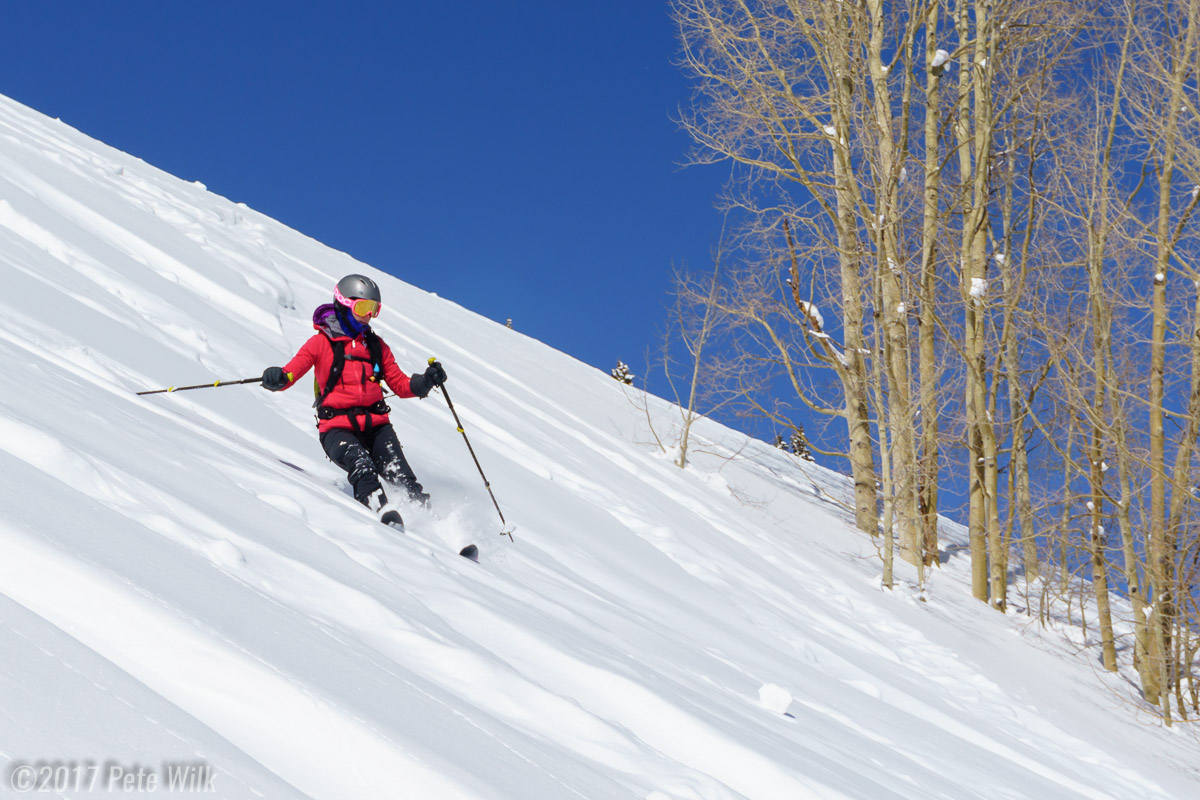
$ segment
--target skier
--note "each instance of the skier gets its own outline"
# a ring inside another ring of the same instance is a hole
[[[313,326],[317,331],[284,367],[269,367],[263,372],[262,387],[271,391],[286,390],[315,366],[315,407],[322,446],[329,459],[346,471],[357,500],[379,514],[383,522],[402,526],[400,514],[389,501],[379,478],[403,489],[411,500],[427,506],[429,499],[407,461],[388,416],[389,408],[384,402],[380,380],[385,381],[399,398],[426,397],[433,388],[446,382],[446,373],[438,362],[432,362],[423,373],[408,376],[398,368],[388,345],[370,329],[369,322],[381,312],[381,294],[376,282],[364,276],[351,273],[336,283],[333,303],[318,306],[313,315]]]

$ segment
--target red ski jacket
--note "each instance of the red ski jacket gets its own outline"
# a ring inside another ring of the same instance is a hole
[[[314,316],[314,328],[319,331],[309,339],[283,368],[284,374],[291,373],[292,379],[285,389],[294,385],[311,369],[315,368],[316,394],[320,394],[328,379],[334,356],[331,340],[345,341],[345,360],[341,379],[322,403],[325,407],[340,409],[372,406],[384,398],[380,382],[372,380],[372,367],[370,363],[349,358],[353,356],[369,359],[368,350],[362,335],[355,338],[345,335],[332,317],[321,314],[322,306]],[[380,338],[382,357],[383,379],[399,398],[409,398],[418,396],[410,389],[410,378],[398,368],[388,345]],[[318,422],[318,430],[323,433],[331,429],[355,429],[350,415],[339,415]],[[376,427],[390,422],[387,414],[370,414],[370,427]],[[365,413],[356,419],[360,430],[368,427]]]

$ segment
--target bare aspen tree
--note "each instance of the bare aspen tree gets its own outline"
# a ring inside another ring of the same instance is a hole
[[[663,374],[679,408],[680,430],[675,462],[680,468],[687,468],[692,425],[699,418],[718,410],[730,400],[730,394],[723,391],[723,370],[714,352],[722,317],[718,296],[720,289],[720,266],[721,250],[719,246],[715,266],[710,274],[699,277],[682,272],[675,275],[674,303],[670,313],[670,328],[664,337],[662,359]],[[671,355],[673,342],[683,347],[686,357],[677,364]],[[684,381],[682,394],[677,382],[676,371],[682,371]]]
[[[938,510],[940,458],[937,389],[939,371],[936,358],[938,277],[938,243],[942,228],[941,200],[942,170],[941,141],[941,83],[947,56],[938,47],[940,0],[928,3],[924,21],[925,56],[924,161],[920,267],[920,304],[918,337],[921,449],[920,483],[918,496],[924,565],[931,566],[938,560]]]
[[[1035,132],[1027,142],[1029,173],[1026,188],[1030,195],[1024,220],[1025,231],[1020,248],[1014,248],[1014,219],[1016,158],[1006,158],[1007,177],[1004,196],[1002,245],[994,257],[1001,276],[1004,300],[1002,332],[1000,342],[1007,376],[1004,382],[1011,421],[1008,495],[1010,512],[1003,540],[1003,552],[1007,554],[1011,541],[1020,541],[1026,581],[1036,580],[1039,573],[1033,517],[1027,430],[1029,412],[1021,379],[1022,361],[1020,339],[1015,329],[1021,324],[1019,317],[1032,253],[1037,191],[1033,174],[1039,138]],[[996,409],[999,385],[994,382],[991,408]],[[1019,267],[1014,267],[1014,258],[1018,259]]]
[[[673,303],[668,316],[668,327],[662,343],[662,366],[664,377],[674,396],[680,413],[680,432],[675,463],[681,468],[687,467],[692,425],[698,418],[716,412],[732,400],[735,368],[717,353],[720,332],[725,320],[720,301],[721,275],[729,241],[724,227],[713,253],[713,267],[710,274],[696,275],[680,270],[675,273],[673,285]],[[677,364],[672,355],[674,343],[682,346],[687,357]],[[677,384],[677,371],[683,371],[685,399]]]
[[[1175,620],[1175,531],[1169,526],[1167,440],[1164,422],[1167,412],[1165,393],[1169,310],[1167,290],[1182,221],[1173,196],[1177,188],[1177,160],[1181,143],[1180,130],[1186,113],[1185,92],[1195,89],[1195,63],[1198,29],[1200,25],[1200,0],[1167,1],[1160,10],[1162,15],[1133,19],[1137,41],[1136,76],[1147,90],[1136,111],[1137,128],[1145,138],[1158,187],[1153,214],[1152,313],[1148,386],[1150,500],[1148,526],[1148,602],[1151,609],[1149,659],[1158,670],[1158,701],[1166,724],[1172,723],[1169,687],[1174,676],[1170,639]],[[1185,490],[1175,474],[1175,491]]]
[[[725,0],[674,0],[673,7],[683,47],[683,67],[697,79],[704,102],[682,117],[682,123],[698,145],[697,160],[729,159],[745,167],[752,179],[802,191],[803,198],[785,214],[812,226],[830,244],[839,282],[842,347],[837,373],[841,383],[857,526],[874,534],[878,528],[876,483],[867,394],[862,272],[864,251],[857,220],[857,191],[851,154],[853,76],[849,73],[850,31],[847,16],[818,2],[790,2],[782,9]],[[817,212],[797,210],[809,206]]]
[[[1032,532],[1032,513],[1026,431],[1026,412],[1021,374],[1020,338],[1015,329],[1020,323],[1019,318],[1030,258],[1037,192],[1032,188],[1033,180],[1029,181],[1030,198],[1025,221],[1025,238],[1018,252],[1014,250],[1014,211],[1016,188],[1016,159],[1011,152],[1005,162],[1004,196],[1002,210],[1002,237],[994,259],[1001,277],[1002,317],[999,351],[1007,374],[1004,383],[1011,421],[1008,496],[1010,512],[1004,531],[1001,549],[1006,558],[1013,538],[1020,537],[1023,548],[1026,579],[1036,579],[1038,568]],[[993,381],[988,408],[992,419],[997,417],[1001,382]],[[1033,135],[1027,145],[1030,152],[1029,168],[1032,173],[1034,163],[1033,152],[1037,146],[1037,137]]]
[[[988,483],[985,432],[990,430],[985,418],[984,316],[981,312],[979,291],[985,284],[988,207],[987,165],[991,152],[990,95],[988,83],[971,67],[977,57],[987,58],[989,18],[986,4],[980,3],[983,19],[975,19],[974,30],[968,0],[957,0],[953,13],[959,48],[958,68],[959,77],[954,128],[958,159],[962,221],[960,249],[960,289],[964,313],[963,332],[965,368],[967,379],[965,394],[966,432],[969,477],[968,502],[969,545],[972,562],[972,592],[977,599],[987,601],[992,598],[988,561]]]
[[[877,426],[880,457],[880,480],[883,500],[882,519],[882,560],[883,564],[882,585],[888,589],[894,589],[895,519],[895,491],[892,470],[893,457],[888,434],[888,410],[884,400],[886,384],[883,374],[883,360],[876,358],[872,360],[871,377],[871,396],[874,402],[876,418],[879,422]],[[884,352],[883,327],[876,324],[874,328],[875,352]],[[875,283],[875,304],[878,309],[883,302],[883,291],[881,278],[877,277]]]
[[[881,318],[884,332],[882,354],[888,377],[886,387],[879,387],[887,399],[889,416],[880,419],[880,429],[886,427],[892,431],[891,463],[893,510],[898,524],[902,558],[923,568],[921,521],[918,508],[919,464],[917,454],[910,371],[911,360],[906,295],[901,281],[903,257],[899,247],[900,217],[900,177],[907,149],[911,88],[911,70],[903,70],[899,125],[893,118],[895,107],[890,86],[890,64],[883,62],[884,16],[882,0],[865,0],[869,33],[866,42],[866,58],[873,98],[871,109],[873,150],[877,161],[872,192],[874,199],[874,226],[870,226],[876,258],[877,292],[877,313]],[[907,67],[913,27],[923,21],[913,17],[898,43],[905,57],[894,60]]]
[[[1099,126],[1094,148],[1088,154],[1097,166],[1096,177],[1088,184],[1091,196],[1086,206],[1087,238],[1086,256],[1092,349],[1091,355],[1093,392],[1088,453],[1088,476],[1091,489],[1091,556],[1104,637],[1104,666],[1111,671],[1117,670],[1115,648],[1112,639],[1111,611],[1108,600],[1107,564],[1103,506],[1108,494],[1105,488],[1107,466],[1105,449],[1114,441],[1114,424],[1107,424],[1118,391],[1113,363],[1112,314],[1105,274],[1112,220],[1114,142],[1116,137],[1133,26],[1126,25],[1110,91],[1098,87],[1097,96],[1107,104],[1098,104]],[[1144,653],[1145,623],[1141,600],[1137,595],[1137,563],[1135,559],[1125,575],[1134,592],[1135,636],[1135,660]],[[1128,519],[1127,498],[1122,498],[1119,512],[1121,535],[1126,542],[1132,542]],[[1126,487],[1128,468],[1126,453],[1118,455],[1122,462],[1121,486]],[[1125,549],[1125,559],[1133,559],[1132,546]],[[1116,442],[1124,452],[1126,442],[1122,439]]]

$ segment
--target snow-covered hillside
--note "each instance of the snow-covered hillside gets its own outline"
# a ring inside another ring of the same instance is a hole
[[[6,99],[0,99],[0,763],[0,797],[16,796],[34,761],[95,762],[82,786],[48,794],[83,798],[105,788],[111,769],[160,771],[168,761],[204,762],[219,798],[779,799],[822,798],[1198,798],[1200,748],[1187,725],[1166,731],[1135,706],[1127,679],[1100,674],[1095,655],[1045,641],[1020,617],[1002,617],[968,598],[964,557],[952,551],[923,604],[907,589],[883,593],[873,545],[847,526],[841,479],[719,426],[701,423],[694,468],[680,472],[655,444],[635,391],[553,349],[350,259],[262,215],[164,173]],[[307,385],[276,395],[247,385],[137,398],[135,390],[251,376],[286,360],[311,333],[310,314],[345,272],[372,274],[385,292],[378,328],[408,371],[438,355],[451,376],[448,387],[507,517],[518,526],[509,542],[442,397],[393,402],[393,419],[414,468],[434,497],[436,517],[409,508],[410,533],[397,536],[356,504],[316,441]],[[671,407],[651,400],[658,435],[670,435]],[[468,540],[481,545],[481,565],[454,554]]]

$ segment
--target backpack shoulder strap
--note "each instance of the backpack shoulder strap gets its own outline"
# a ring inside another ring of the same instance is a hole
[[[327,337],[333,356],[332,362],[325,385],[322,390],[316,383],[313,388],[319,392],[313,405],[314,408],[320,407],[325,399],[336,387],[341,378],[345,363],[345,341],[335,340]]]
[[[367,330],[364,335],[364,339],[368,352],[372,366],[374,381],[379,382],[383,377],[383,368],[382,343],[380,339],[373,331]]]

